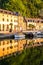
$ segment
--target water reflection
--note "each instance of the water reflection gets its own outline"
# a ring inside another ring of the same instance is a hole
[[[20,52],[21,51],[25,48],[30,47],[39,46],[43,45],[43,38],[39,38],[35,39],[25,39],[17,40],[11,39],[7,40],[9,39],[5,40],[0,40],[0,57],[6,56],[11,54],[15,54],[16,52]]]

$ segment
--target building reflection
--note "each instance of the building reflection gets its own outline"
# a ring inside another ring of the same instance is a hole
[[[4,40],[0,41],[0,57],[8,56],[8,55],[17,53],[18,52],[19,53],[20,52],[25,48],[27,47],[25,46],[31,47],[32,46],[43,45],[43,38],[40,38],[36,39],[30,39],[18,40],[12,40],[14,39],[10,40]]]

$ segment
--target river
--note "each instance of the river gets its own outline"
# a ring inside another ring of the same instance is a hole
[[[31,39],[8,39],[0,40],[0,57],[3,57],[11,54],[15,54],[17,51],[18,53],[24,49],[26,49],[28,46],[28,48],[38,46],[42,46],[43,44],[43,38],[35,38]]]

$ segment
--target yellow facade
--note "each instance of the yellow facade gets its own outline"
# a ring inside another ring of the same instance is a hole
[[[0,58],[6,56],[17,53],[18,52],[23,51],[23,50],[26,44],[27,45],[33,45],[33,43],[36,45],[38,41],[39,43],[43,42],[43,38],[40,38],[36,39],[30,40],[32,39],[28,40],[24,39],[26,40],[4,40],[0,41]],[[42,43],[42,45],[43,45],[43,44]]]
[[[24,19],[23,16],[16,14],[13,12],[5,10],[0,9],[0,33],[7,33],[11,32],[16,33],[17,32],[21,32],[21,31],[26,29],[26,23],[24,23]],[[25,43],[23,39],[23,42],[21,39],[20,41],[14,40],[2,40],[4,41],[0,41],[0,57],[2,57],[16,52],[24,50],[23,49],[23,44]],[[25,26],[24,27],[24,25],[25,25]]]
[[[29,32],[29,29],[34,30],[43,30],[43,23],[39,22],[40,23],[36,22],[27,22],[29,21],[25,22],[23,17],[19,15],[15,15],[14,12],[9,11],[0,9],[0,33],[5,33],[14,32],[14,33],[23,31],[24,30],[28,30]],[[4,40],[2,41],[0,41],[0,57],[2,57],[16,52],[24,50],[23,49],[25,44],[29,44],[30,41],[32,42],[32,40]],[[43,42],[43,39],[35,39],[37,40],[33,40],[35,43],[39,42]],[[32,24],[36,27],[32,29],[27,25]]]
[[[37,30],[35,31],[39,30],[43,30],[43,19],[35,18],[27,18],[26,20],[27,28],[28,32],[30,30],[34,30],[32,31]],[[30,27],[28,26],[31,25]]]
[[[23,50],[23,44],[27,43],[26,42],[26,40],[3,40],[1,41],[0,42],[0,57],[2,57],[13,53],[18,52]]]
[[[3,33],[15,32],[19,32],[25,29],[24,27],[24,23],[23,18],[21,15],[18,15],[13,12],[5,10],[0,9],[0,33],[4,32]]]

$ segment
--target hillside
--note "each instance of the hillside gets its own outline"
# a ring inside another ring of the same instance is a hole
[[[39,12],[42,8],[43,10],[43,0],[0,0],[0,8],[12,11],[14,12],[15,11],[20,13],[24,16],[29,17],[38,17],[39,16]]]

